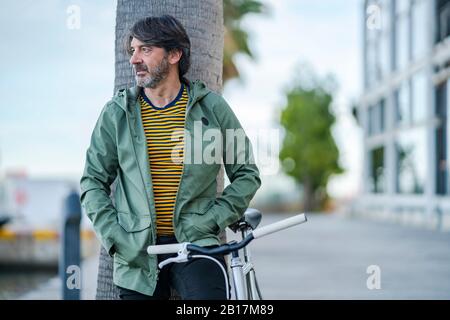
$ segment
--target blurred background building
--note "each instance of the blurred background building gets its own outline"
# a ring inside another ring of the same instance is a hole
[[[421,0],[371,1],[365,0],[364,5],[364,20],[360,22],[363,29],[363,94],[357,109],[358,121],[364,130],[364,140],[363,195],[355,202],[354,211],[379,218],[384,218],[445,229],[450,228],[450,200],[448,196],[450,192],[448,133],[449,85],[450,67],[450,0]]]

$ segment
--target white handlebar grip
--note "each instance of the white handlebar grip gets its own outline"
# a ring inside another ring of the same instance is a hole
[[[302,213],[302,214],[297,215],[262,227],[256,229],[252,232],[254,239],[259,238],[272,233],[288,228],[295,225],[303,223],[307,221],[306,215]]]
[[[176,253],[182,249],[183,244],[177,243],[177,244],[157,245],[152,245],[147,247],[147,253],[150,254],[163,254]]]

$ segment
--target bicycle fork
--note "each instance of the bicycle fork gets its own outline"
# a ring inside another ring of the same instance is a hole
[[[244,261],[242,261],[239,255],[238,251],[232,252],[231,264],[231,268],[235,295],[237,300],[257,300],[261,299],[261,295],[259,291],[255,273],[250,257],[250,253],[248,249],[244,247]],[[243,240],[247,235],[249,230],[242,230],[242,234]]]

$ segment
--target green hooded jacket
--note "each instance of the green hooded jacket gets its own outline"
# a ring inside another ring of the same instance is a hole
[[[92,134],[90,145],[87,151],[85,168],[81,181],[81,200],[82,206],[90,220],[101,243],[114,260],[113,280],[116,285],[148,295],[153,295],[158,277],[157,256],[147,254],[146,247],[156,243],[156,216],[148,154],[138,98],[140,87],[134,87],[129,89],[121,90],[106,104],[101,113]],[[254,162],[251,144],[232,110],[222,97],[207,88],[203,82],[197,80],[189,84],[189,98],[186,110],[185,135],[192,142],[185,145],[183,171],[176,199],[173,220],[175,236],[179,242],[189,242],[202,246],[219,244],[218,234],[229,225],[237,221],[243,214],[261,183],[258,169]],[[222,163],[230,182],[220,196],[216,195],[217,185],[216,178]],[[196,131],[207,131],[212,128],[208,141],[203,133],[194,137]],[[212,154],[221,161],[204,160],[203,156]],[[244,147],[236,142],[240,135],[245,142]],[[115,185],[112,199],[110,195],[113,181]],[[211,148],[219,142],[220,148]],[[241,133],[232,137],[230,132]]]

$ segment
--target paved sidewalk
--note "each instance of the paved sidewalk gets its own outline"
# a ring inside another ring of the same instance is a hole
[[[250,245],[257,274],[263,294],[265,299],[450,299],[450,233],[446,233],[420,229],[362,219],[352,219],[335,215],[318,215],[310,214],[307,223],[255,240]],[[381,275],[381,290],[368,290],[366,283],[370,274],[366,273],[369,265],[376,265],[380,267]],[[264,215],[261,226],[289,216],[287,215]]]

